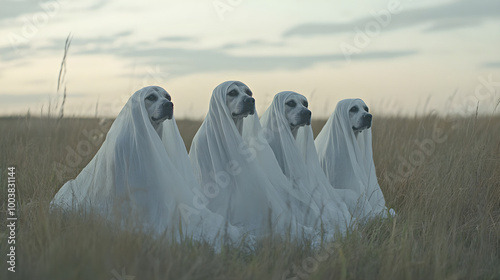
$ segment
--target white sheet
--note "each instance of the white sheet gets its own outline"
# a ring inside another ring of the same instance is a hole
[[[308,207],[301,204],[301,201],[290,193],[291,183],[283,174],[268,144],[256,113],[244,118],[242,136],[238,131],[226,105],[226,96],[227,90],[235,81],[229,81],[221,84],[214,89],[209,106],[209,111],[204,121],[193,140],[189,155],[196,174],[201,183],[202,189],[197,193],[205,193],[208,208],[226,218],[234,225],[243,227],[249,231],[259,234],[267,234],[271,232],[284,234],[291,230],[292,235],[298,235],[303,231],[311,233],[312,229],[302,226]]]
[[[381,214],[385,216],[387,211],[384,197],[377,180],[373,158],[372,147],[372,139],[371,128],[362,131],[356,138],[349,120],[349,111],[355,102],[364,102],[359,99],[345,99],[338,103],[335,110],[317,137],[315,141],[320,163],[324,171],[332,186],[338,189],[349,189],[355,192],[359,196],[358,205],[347,205],[352,209],[362,207],[362,212],[367,213],[367,209],[372,208],[368,212],[372,215],[376,215]]]
[[[113,123],[104,142],[94,157],[75,179],[65,183],[55,196],[50,207],[60,207],[64,209],[78,209],[93,210],[107,218],[118,221],[123,225],[131,219],[139,221],[144,229],[152,229],[159,234],[166,230],[180,239],[180,229],[184,235],[199,239],[213,240],[219,233],[223,235],[226,230],[229,238],[237,240],[240,235],[237,229],[229,225],[226,227],[223,218],[204,209],[200,210],[193,203],[194,194],[190,191],[197,187],[198,183],[194,178],[185,147],[174,119],[164,121],[158,133],[152,126],[144,102],[145,97],[155,88],[165,91],[158,87],[145,87],[132,95]]]
[[[306,125],[298,128],[296,138],[294,138],[285,114],[286,102],[295,96],[303,96],[295,92],[287,91],[276,94],[272,103],[261,118],[261,125],[270,132],[268,139],[270,145],[277,159],[280,166],[284,173],[294,184],[293,190],[299,195],[312,201],[316,208],[320,210],[321,215],[316,218],[321,218],[324,228],[332,232],[337,229],[344,233],[351,221],[351,215],[342,196],[331,187],[320,166],[316,151],[314,144],[312,129],[310,125]]]

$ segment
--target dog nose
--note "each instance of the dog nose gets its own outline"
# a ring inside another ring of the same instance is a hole
[[[251,97],[247,98],[246,98],[244,102],[250,104],[255,104],[255,99]]]
[[[371,114],[367,114],[363,117],[366,119],[371,121],[372,119],[372,115]]]
[[[173,109],[173,103],[169,101],[167,102],[166,102],[162,105],[166,108],[169,109]]]

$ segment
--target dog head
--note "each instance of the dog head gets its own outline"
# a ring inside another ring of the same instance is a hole
[[[234,120],[239,119],[246,117],[255,113],[255,100],[252,96],[251,90],[244,84],[240,82],[235,82],[227,89],[226,96],[226,105],[230,112],[231,116]]]
[[[167,119],[172,119],[173,115],[173,104],[171,101],[171,96],[163,89],[159,87],[153,87],[144,97],[145,106],[149,116],[150,121],[155,129],[164,121]]]
[[[308,108],[308,103],[307,99],[303,96],[299,94],[293,94],[285,99],[285,116],[289,124],[292,131],[293,131],[302,126],[309,125],[311,124],[311,112]]]
[[[349,112],[349,117],[350,125],[356,134],[361,132],[366,129],[370,128],[372,124],[372,116],[369,112],[369,110],[365,103],[362,100],[358,99],[351,103],[350,107],[348,108]]]

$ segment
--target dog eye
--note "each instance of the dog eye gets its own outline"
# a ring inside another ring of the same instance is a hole
[[[292,107],[292,108],[296,106],[296,102],[293,100],[286,102],[286,105]]]
[[[368,107],[364,107],[365,111],[368,112],[369,112],[369,108]]]
[[[303,106],[307,108],[308,107],[308,103],[309,102],[305,101],[303,102]]]
[[[229,96],[233,96],[233,97],[238,95],[238,92],[235,90],[231,90],[228,94]]]
[[[356,113],[354,112],[358,112],[359,109],[357,109],[359,108],[355,106],[351,108],[350,111],[351,112]]]
[[[149,95],[146,99],[150,101],[156,101],[157,100],[157,96],[153,94]]]
[[[246,90],[246,94],[249,96],[252,96],[253,94],[250,90]]]

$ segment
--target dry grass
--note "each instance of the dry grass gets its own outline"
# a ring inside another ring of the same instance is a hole
[[[79,142],[86,139],[81,131],[100,127],[97,119],[0,118],[1,220],[6,222],[6,175],[8,166],[16,166],[18,199],[20,205],[16,246],[17,262],[16,273],[6,272],[5,251],[7,243],[3,232],[0,245],[5,260],[0,262],[1,276],[5,271],[8,279],[118,279],[113,271],[121,274],[122,270],[138,279],[307,279],[439,279],[500,279],[500,117],[446,119],[429,116],[417,118],[376,117],[373,129],[375,161],[380,183],[389,206],[396,209],[398,215],[395,219],[375,220],[350,233],[346,237],[315,252],[306,245],[277,240],[263,240],[253,252],[235,247],[224,248],[221,253],[214,253],[209,245],[186,241],[179,245],[166,240],[156,240],[145,234],[120,231],[101,221],[90,217],[63,217],[48,214],[48,204],[65,180],[75,177],[99,148],[94,146],[89,156],[83,158],[76,168],[63,170],[68,146],[75,150]],[[188,146],[200,123],[192,121],[177,121]],[[415,141],[426,140],[425,152],[419,153]],[[317,134],[325,121],[315,121],[312,126]],[[62,181],[58,180],[57,171],[64,171]],[[433,131],[437,131],[439,137],[432,140]]]

